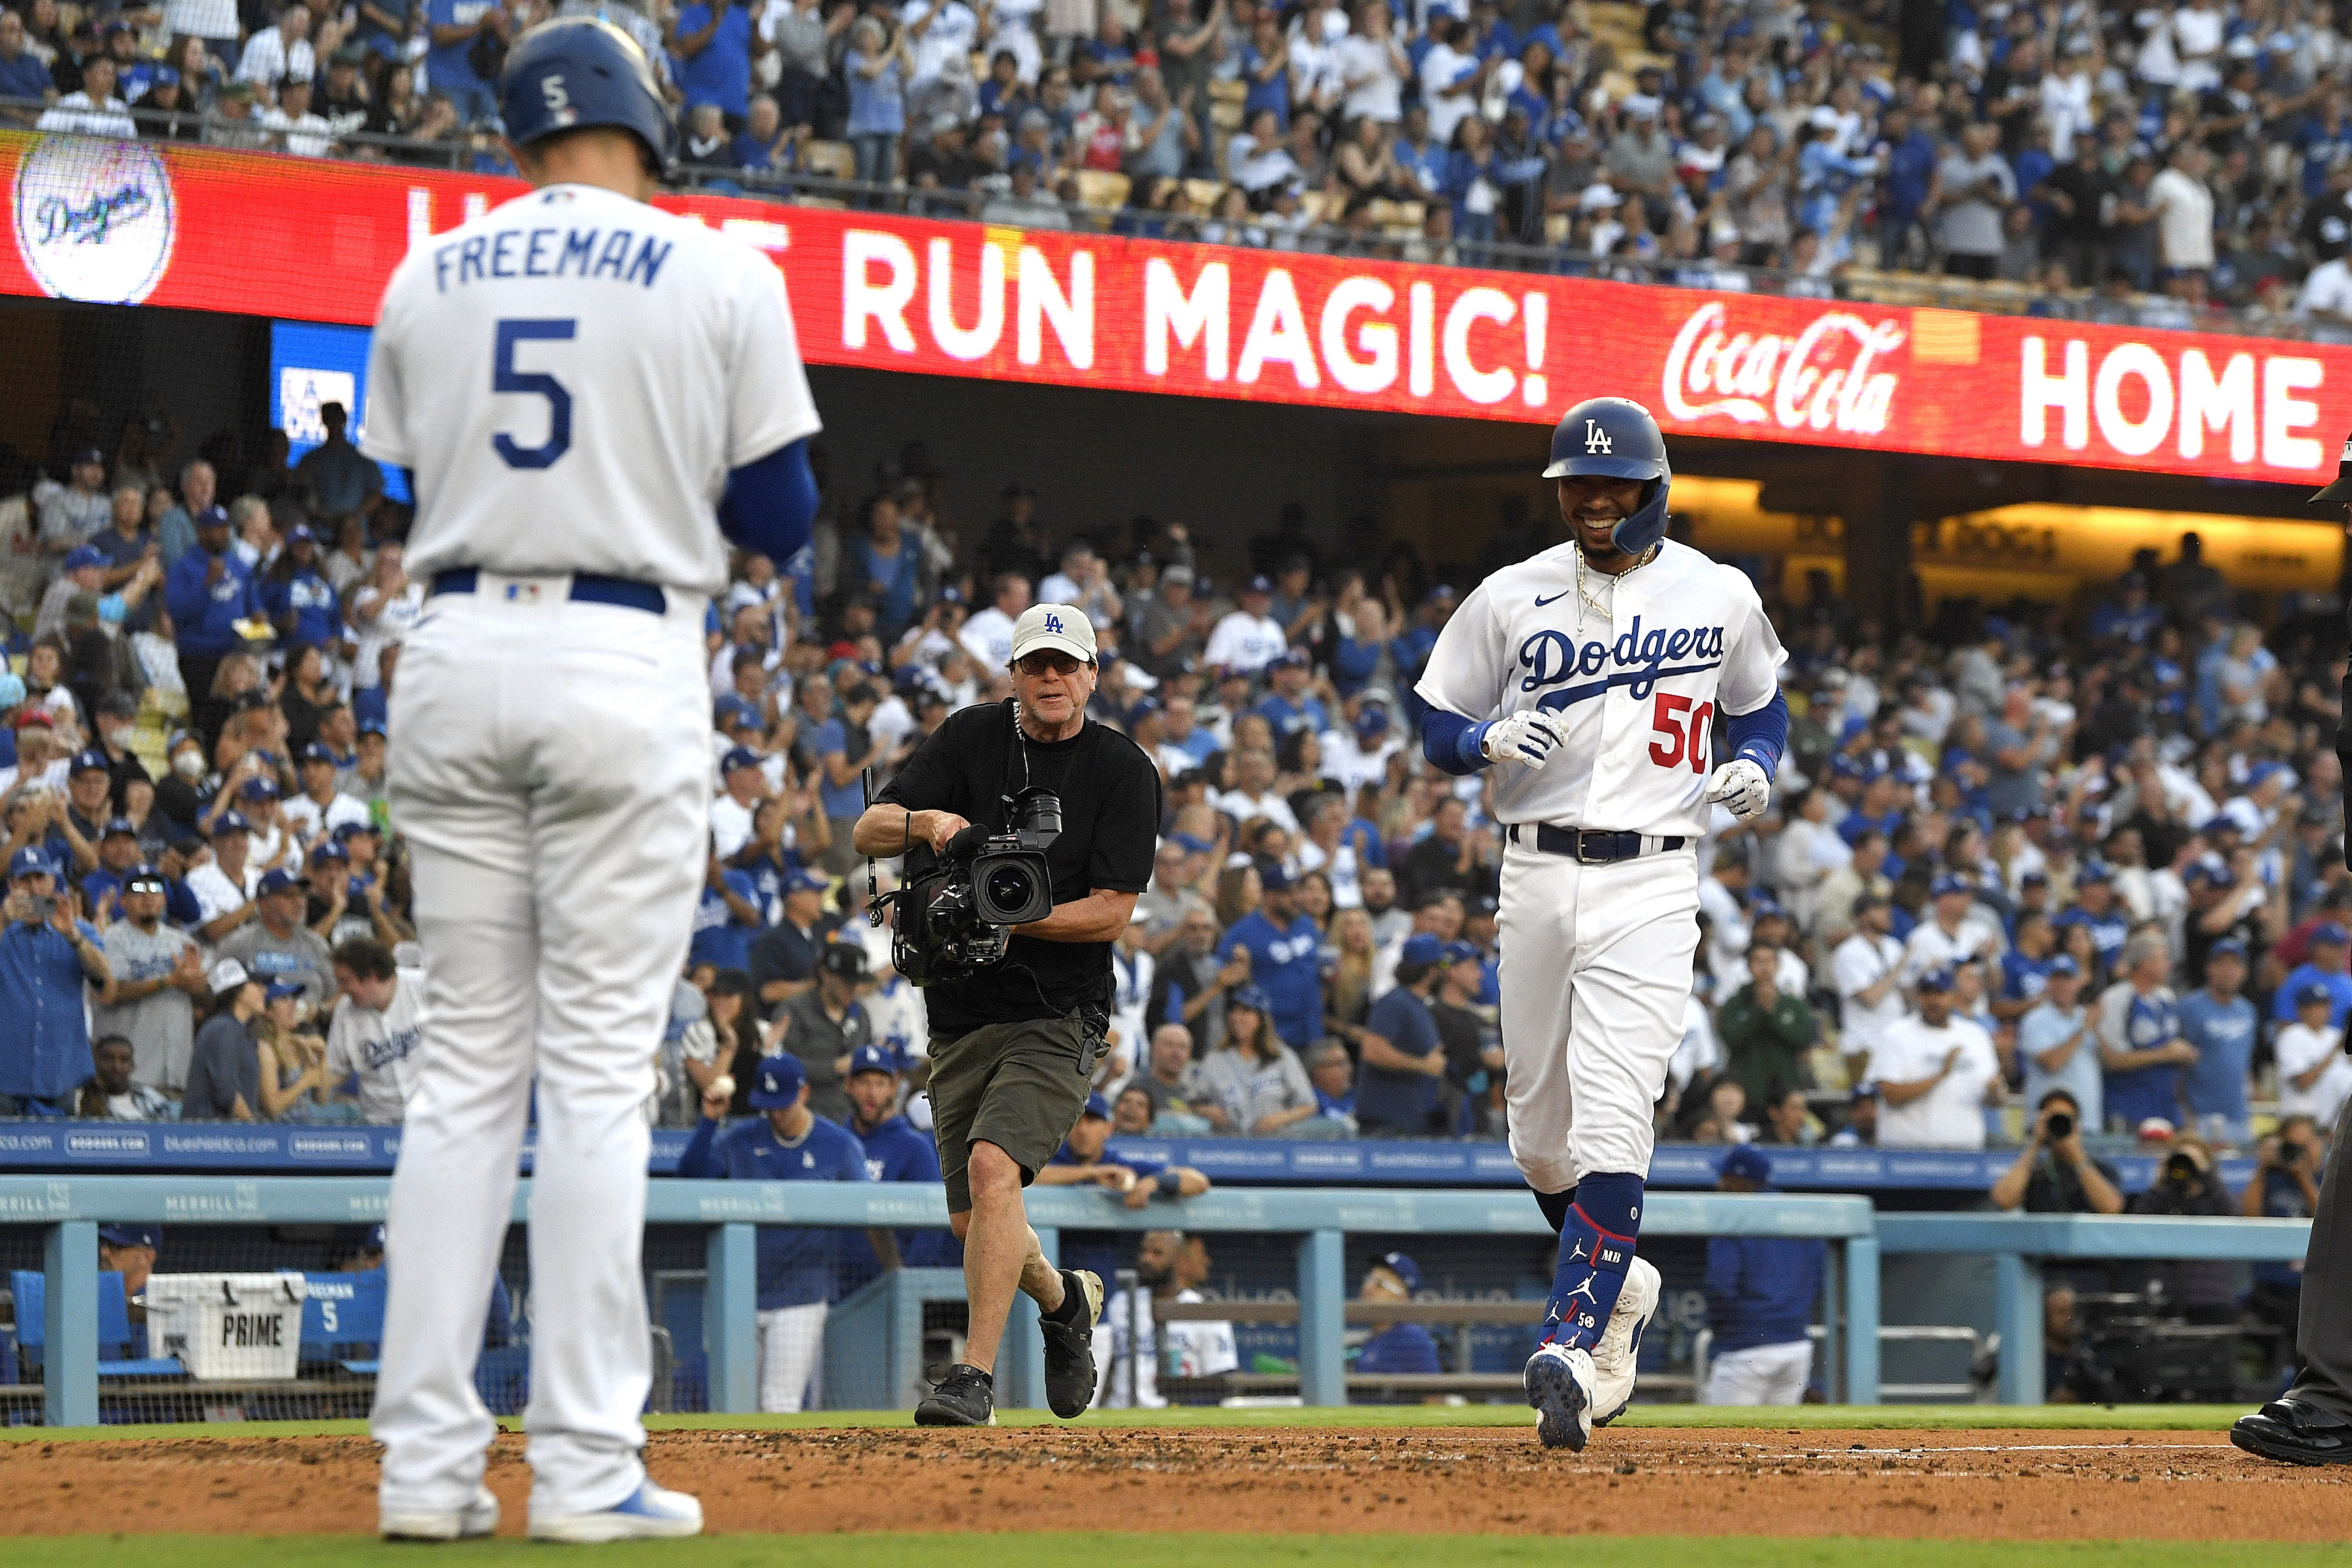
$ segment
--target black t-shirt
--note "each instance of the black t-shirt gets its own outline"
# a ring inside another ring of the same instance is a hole
[[[1466,1087],[1470,1079],[1485,1068],[1483,1059],[1484,1030],[1482,1021],[1474,1010],[1433,998],[1429,1007],[1448,1060],[1450,1077],[1458,1087]]]
[[[1032,784],[1052,790],[1062,801],[1063,829],[1045,854],[1056,906],[1100,890],[1140,893],[1150,880],[1161,806],[1159,771],[1142,751],[1124,736],[1089,721],[1071,740],[1048,743],[1013,738],[1011,702],[970,707],[952,715],[919,747],[877,799],[910,811],[944,809],[996,833],[1006,827],[1005,797]],[[1107,1007],[1114,991],[1108,942],[1058,942],[1015,935],[1003,961],[975,976],[925,987],[929,1028],[936,1038],[951,1037],[985,1024],[1061,1017],[1086,1002]],[[909,856],[908,878],[930,869],[930,854],[919,847]]]
[[[2036,1163],[2035,1169],[2030,1176],[2022,1204],[2022,1212],[2032,1214],[2088,1214],[2094,1211],[2078,1171],[2045,1152]],[[2094,1157],[2090,1163],[2111,1185],[2120,1188],[2120,1174],[2108,1162]]]

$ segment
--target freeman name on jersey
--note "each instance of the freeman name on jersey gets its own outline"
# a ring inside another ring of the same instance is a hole
[[[606,278],[651,289],[674,244],[650,236],[639,237],[628,229],[535,227],[527,231],[507,230],[438,246],[433,251],[436,292],[446,293],[452,284],[519,278]]]

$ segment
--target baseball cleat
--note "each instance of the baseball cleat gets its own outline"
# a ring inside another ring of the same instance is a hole
[[[601,1543],[629,1540],[680,1538],[698,1535],[703,1528],[703,1514],[698,1500],[691,1495],[666,1490],[646,1479],[631,1497],[610,1508],[587,1514],[552,1518],[532,1517],[529,1529],[532,1540],[562,1543]]]
[[[499,1500],[487,1488],[478,1486],[473,1498],[465,1507],[455,1510],[423,1512],[380,1511],[379,1535],[385,1540],[435,1542],[488,1537],[495,1531],[500,1514]]]
[[[1592,1426],[1605,1426],[1627,1409],[1634,1391],[1637,1360],[1643,1332],[1659,1307],[1662,1290],[1661,1276],[1654,1266],[1637,1255],[1632,1261],[1606,1330],[1591,1353],[1594,1373]]]
[[[1543,1447],[1581,1452],[1587,1446],[1591,1432],[1594,1375],[1592,1356],[1587,1352],[1547,1343],[1531,1357],[1525,1369],[1525,1384],[1530,1405],[1539,1412],[1538,1435]]]
[[[915,1425],[928,1426],[980,1426],[995,1425],[992,1374],[964,1363],[955,1363],[942,1381],[934,1386],[931,1394],[918,1405],[914,1415]]]
[[[1100,1315],[1104,1293],[1100,1277],[1087,1270],[1060,1270],[1065,1293],[1076,1292],[1084,1303],[1079,1321],[1064,1325],[1041,1318],[1044,1343],[1045,1382],[1049,1407],[1056,1416],[1068,1420],[1083,1414],[1092,1402],[1097,1389],[1097,1370],[1092,1349],[1093,1330]]]

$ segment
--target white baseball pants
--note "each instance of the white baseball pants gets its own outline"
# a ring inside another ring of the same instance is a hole
[[[649,1325],[640,1264],[649,1139],[643,1114],[672,991],[686,955],[708,840],[709,694],[700,656],[701,599],[671,591],[667,614],[567,601],[568,579],[509,580],[483,573],[477,594],[435,595],[404,649],[391,707],[390,809],[415,855],[415,920],[425,957],[424,1059],[404,1124],[387,1219],[388,1302],[373,1433],[384,1447],[380,1498],[385,1511],[448,1511],[465,1505],[482,1476],[493,1424],[471,1383],[494,1267],[506,1233],[536,1073],[538,1130],[529,1228],[533,1331],[527,1426],[534,1515],[595,1512],[626,1500],[643,1481],[641,1411],[650,1385]]]
[[[760,1408],[762,1413],[798,1413],[805,1407],[822,1406],[824,1334],[829,1306],[822,1301],[794,1307],[763,1310],[757,1313],[759,1355]]]
[[[1810,1340],[1729,1351],[1711,1360],[1704,1403],[1712,1405],[1794,1405],[1801,1404],[1812,1366],[1813,1349]]]
[[[1514,1160],[1538,1192],[1562,1192],[1594,1173],[1621,1172],[1647,1176],[1654,1146],[1653,1110],[1681,1038],[1696,943],[1697,882],[1695,852],[1687,848],[1592,866],[1520,843],[1506,846],[1498,910],[1500,1025],[1506,1057],[1508,1136]]]

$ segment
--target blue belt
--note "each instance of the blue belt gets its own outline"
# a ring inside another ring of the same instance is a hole
[[[594,574],[581,574],[572,575],[568,598],[575,602],[604,604],[641,610],[656,616],[664,615],[667,608],[665,592],[659,585]],[[471,594],[477,591],[478,577],[478,568],[457,568],[440,571],[433,579],[428,596],[448,594]]]
[[[1611,863],[1636,858],[1643,853],[1642,835],[1629,831],[1612,832],[1563,828],[1548,824],[1535,825],[1534,847],[1542,852],[1573,858],[1584,863]],[[1660,837],[1656,847],[1661,852],[1679,850],[1685,841],[1679,836]],[[1521,843],[1521,824],[1508,826],[1509,842]]]

